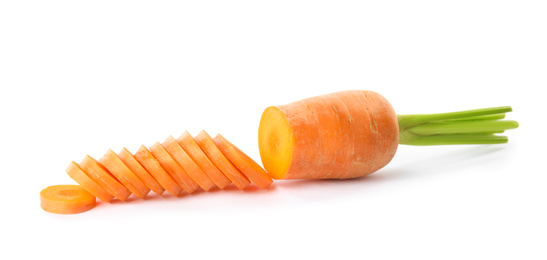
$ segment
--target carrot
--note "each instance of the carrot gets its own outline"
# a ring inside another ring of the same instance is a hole
[[[162,145],[165,149],[171,156],[184,170],[200,187],[207,191],[214,187],[215,185],[214,183],[202,170],[190,157],[176,141],[172,136],[168,136]]]
[[[316,148],[321,150],[323,154],[333,152],[334,156],[330,158],[324,158],[320,163],[324,165],[326,172],[322,178],[342,178],[349,170],[349,165],[339,165],[340,160],[347,157],[349,152],[354,150],[353,143],[356,137],[351,133],[352,123],[355,119],[350,116],[348,108],[340,98],[329,99],[329,97],[323,96],[319,96],[309,104],[310,108],[316,110],[317,125],[326,125],[329,127],[324,127],[316,140],[320,147]],[[332,105],[332,109],[320,109],[319,107],[327,105]],[[309,171],[306,177],[308,177],[315,172]],[[350,150],[347,146],[349,144],[352,145]]]
[[[76,162],[72,161],[66,169],[67,174],[75,181],[79,184],[85,189],[96,197],[105,202],[109,202],[115,197],[109,193],[89,177],[80,167]]]
[[[259,150],[263,168],[237,147],[219,134],[214,139],[203,130],[194,138],[186,130],[176,141],[171,135],[162,143],[157,142],[148,149],[143,144],[134,156],[124,148],[117,156],[111,149],[98,161],[87,155],[80,164],[72,162],[65,171],[90,195],[108,203],[115,197],[125,201],[132,193],[143,199],[150,190],[162,195],[165,190],[177,197],[183,190],[190,194],[200,187],[208,191],[216,185],[222,189],[231,183],[242,190],[252,182],[264,189],[273,183],[272,179],[341,179],[356,178],[378,171],[392,160],[399,144],[413,145],[499,144],[508,142],[507,137],[497,134],[518,127],[517,121],[505,120],[505,113],[513,111],[511,107],[496,107],[445,113],[397,115],[389,102],[378,93],[362,90],[349,90],[313,97],[283,105],[267,107],[263,112],[258,131]],[[83,199],[76,198],[69,206],[67,196],[77,188],[70,187],[64,198],[58,194],[42,196],[42,207],[50,212],[75,213],[88,210],[87,206],[77,206]],[[56,196],[61,197],[62,204],[57,204]],[[54,188],[48,187],[42,192],[46,193]]]
[[[506,137],[494,135],[505,130],[519,127],[516,121],[499,121],[504,118],[503,113],[511,111],[511,107],[499,107],[447,113],[418,115],[396,115],[392,106],[382,95],[371,91],[351,90],[308,98],[285,105],[268,107],[262,115],[259,127],[259,149],[264,168],[273,179],[327,179],[332,178],[341,179],[361,177],[381,169],[392,160],[399,144],[418,145],[463,144],[491,144],[508,142]]]
[[[150,174],[135,158],[125,147],[118,153],[118,156],[123,163],[147,186],[150,190],[154,191],[157,195],[162,195],[165,190]]]
[[[110,172],[105,168],[100,163],[87,154],[80,164],[83,171],[87,173],[89,177],[111,194],[120,200],[125,201],[131,194],[131,192],[119,182],[116,178],[112,176]]]
[[[165,170],[177,183],[187,193],[193,193],[199,186],[186,172],[170,155],[160,143],[156,142],[155,144],[150,147],[150,151]]]
[[[219,149],[215,144],[213,140],[208,133],[203,130],[194,138],[209,158],[223,173],[228,179],[234,183],[234,185],[240,189],[243,189],[249,185],[250,181],[231,163]]]
[[[108,149],[104,156],[98,161],[127,188],[134,194],[139,198],[143,198],[149,193],[150,189],[129,169],[111,149]]]
[[[258,164],[221,135],[217,134],[213,140],[217,146],[226,157],[244,174],[247,178],[253,182],[258,186],[262,188],[266,188],[271,185],[273,181],[270,177],[261,166],[258,165]]]
[[[193,161],[199,165],[199,166],[215,184],[217,186],[221,189],[223,189],[232,182],[211,162],[211,161],[199,146],[193,137],[186,130],[183,134],[176,139],[177,143],[186,151]]]
[[[41,208],[46,211],[51,213],[66,214],[73,214],[85,212],[93,208],[96,204],[96,197],[94,196],[79,185],[56,185],[54,186],[50,186],[42,190],[40,193]]]
[[[157,160],[147,148],[142,144],[134,156],[137,161],[156,179],[161,186],[171,194],[177,197],[182,191],[182,189],[165,170],[160,164]]]

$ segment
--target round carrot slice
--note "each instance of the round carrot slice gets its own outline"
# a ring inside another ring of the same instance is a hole
[[[132,193],[124,186],[103,166],[96,160],[87,154],[80,164],[81,167],[88,175],[92,179],[110,193],[120,200],[125,201]]]
[[[244,175],[258,186],[264,189],[271,185],[273,181],[262,167],[260,166],[253,160],[243,152],[230,142],[218,133],[214,140],[215,143],[220,150]]]
[[[243,189],[251,183],[226,157],[219,149],[215,144],[213,140],[208,133],[203,130],[195,138],[196,141],[211,160],[225,175],[228,178],[240,189]]]
[[[79,185],[54,185],[43,189],[40,193],[41,208],[47,212],[61,214],[73,214],[85,212],[93,208],[96,203],[96,198],[94,196]]]
[[[68,175],[85,189],[96,197],[105,202],[109,202],[115,197],[109,193],[89,177],[80,167],[76,162],[72,161],[67,168],[66,171]]]
[[[159,142],[157,142],[150,147],[150,151],[160,164],[182,188],[189,194],[194,192],[199,186],[186,172],[171,156]]]
[[[214,187],[216,185],[191,158],[184,150],[176,141],[171,135],[161,144],[165,149],[171,156],[186,172],[201,188],[207,191]]]
[[[143,198],[149,193],[150,189],[129,169],[110,148],[101,159],[98,161],[128,189],[139,198]]]
[[[223,189],[232,182],[215,166],[203,151],[193,137],[186,130],[183,134],[176,139],[177,143],[186,151],[191,158],[203,171],[220,189]]]
[[[123,163],[133,172],[137,175],[137,177],[143,181],[146,186],[157,194],[162,195],[165,190],[158,182],[135,158],[125,147],[118,153],[118,156]]]
[[[167,191],[174,196],[178,196],[183,190],[164,169],[157,160],[148,149],[143,144],[135,154],[135,158],[161,185]]]

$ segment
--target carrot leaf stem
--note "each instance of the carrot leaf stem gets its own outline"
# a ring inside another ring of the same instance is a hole
[[[506,112],[511,112],[512,108],[508,106],[498,107],[478,109],[447,113],[427,114],[398,115],[399,127],[400,131],[399,138],[399,144],[416,145],[444,145],[467,144],[491,144],[506,143],[508,140],[506,136],[495,135],[509,129],[513,129],[519,126],[517,122],[512,120],[503,120]]]

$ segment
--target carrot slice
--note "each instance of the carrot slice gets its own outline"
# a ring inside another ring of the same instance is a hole
[[[258,186],[264,189],[271,185],[273,181],[262,167],[260,166],[252,159],[230,142],[218,133],[214,140],[215,143],[220,150],[244,175]]]
[[[153,191],[159,195],[162,195],[165,190],[158,182],[135,158],[128,150],[124,147],[118,154],[119,159],[146,185],[149,189]]]
[[[40,193],[41,208],[47,212],[61,214],[73,214],[85,212],[93,208],[96,203],[96,197],[94,196],[79,185],[57,185],[53,186],[50,186],[42,190]]]
[[[150,189],[129,169],[119,158],[111,149],[108,149],[104,156],[98,161],[110,172],[128,189],[139,198],[143,198],[149,193]]]
[[[143,145],[141,146],[134,156],[137,161],[158,181],[161,186],[171,194],[177,197],[182,191],[182,189],[164,169],[148,149]]]
[[[72,161],[66,169],[67,174],[75,181],[79,184],[85,189],[96,197],[105,202],[109,202],[115,197],[109,193],[89,177],[80,167],[76,162]]]
[[[159,142],[157,142],[150,147],[150,151],[158,161],[160,164],[171,176],[188,194],[193,193],[199,186],[186,172],[171,156]]]
[[[96,160],[87,154],[80,164],[83,171],[87,173],[89,177],[111,194],[120,200],[125,201],[131,194],[131,192],[119,182],[116,178],[112,176],[110,172]]]
[[[165,149],[172,157],[185,171],[200,187],[207,191],[214,187],[216,185],[190,157],[176,141],[172,136],[169,136],[163,143],[162,145]]]
[[[205,153],[216,166],[223,172],[225,176],[233,182],[239,189],[243,189],[250,184],[250,181],[228,160],[215,144],[213,140],[208,133],[203,130],[195,137],[195,139]]]
[[[185,150],[190,157],[220,189],[223,189],[232,182],[211,162],[211,161],[199,146],[193,137],[186,131],[180,136],[180,137],[176,139],[177,143]]]

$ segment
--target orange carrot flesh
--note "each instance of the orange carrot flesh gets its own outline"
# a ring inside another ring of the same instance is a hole
[[[87,154],[80,164],[83,171],[87,173],[89,177],[111,194],[120,200],[125,201],[132,193],[124,186],[114,177],[111,174],[108,170],[92,157]]]
[[[187,193],[193,193],[199,186],[186,172],[171,156],[159,142],[157,142],[149,148],[151,152],[161,165],[171,176],[183,189]]]
[[[139,198],[143,198],[149,193],[150,189],[129,169],[119,158],[116,153],[115,153],[110,149],[108,149],[104,156],[99,159],[99,162],[128,189]]]
[[[61,214],[75,214],[87,211],[93,208],[96,204],[96,197],[94,196],[79,185],[57,185],[53,186],[50,186],[42,190],[40,193],[41,208],[47,212]]]
[[[203,189],[207,191],[214,187],[215,185],[214,183],[202,170],[191,158],[176,141],[172,136],[168,136],[162,145],[165,149],[171,156],[197,184]]]
[[[221,135],[217,134],[213,140],[217,146],[221,151],[242,173],[250,180],[258,186],[264,189],[271,185],[273,181],[266,171],[253,160]]]
[[[227,178],[231,180],[234,185],[240,189],[243,189],[249,185],[250,181],[228,160],[215,144],[213,140],[207,132],[201,131],[195,138],[195,139],[205,153],[211,160],[224,174]]]
[[[266,108],[262,116],[259,128],[259,148],[263,164],[269,175],[276,179],[296,179],[309,178],[313,179],[336,178],[356,178],[373,172],[385,166],[394,156],[398,143],[398,126],[397,117],[393,109],[387,100],[377,93],[369,91],[343,91],[297,101],[286,105]]]
[[[294,139],[291,127],[283,111],[277,107],[273,106],[267,108],[262,115],[259,127],[259,147],[261,159],[264,167],[270,176],[275,179],[282,179],[286,177],[290,167],[293,153],[293,139]]]
[[[203,171],[220,189],[223,189],[232,182],[211,162],[211,161],[199,146],[193,137],[186,131],[176,139],[177,143],[185,150],[194,162],[198,164]]]
[[[171,194],[177,197],[183,190],[173,179],[165,170],[158,161],[148,149],[143,145],[142,145],[135,154],[134,156],[137,161],[156,179],[161,186]]]
[[[118,154],[119,159],[151,190],[157,194],[162,195],[165,190],[157,181],[135,158],[126,148],[123,148]]]
[[[66,169],[67,174],[75,181],[79,184],[85,189],[96,197],[105,202],[109,202],[115,197],[109,193],[89,177],[80,167],[76,162],[72,161]]]

